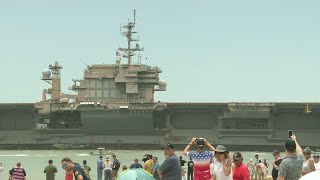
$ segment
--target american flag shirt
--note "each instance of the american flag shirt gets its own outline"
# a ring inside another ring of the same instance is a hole
[[[211,159],[214,157],[213,152],[209,151],[199,152],[192,151],[187,153],[188,157],[189,157],[193,160],[194,164],[194,170],[202,171],[206,171],[210,170],[210,165]]]

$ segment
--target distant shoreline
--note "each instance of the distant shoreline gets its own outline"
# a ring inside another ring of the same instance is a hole
[[[85,144],[31,144],[1,144],[0,146],[0,150],[81,150],[81,149],[85,150],[89,150],[96,149],[100,147],[104,147],[107,150],[161,150],[162,146],[158,144],[138,144],[140,145],[134,144],[89,144],[91,145]],[[274,150],[284,151],[284,150],[283,146],[271,146],[267,145],[263,146],[259,145],[254,146],[242,145],[226,145],[230,152],[231,151],[241,151],[264,152],[271,152]],[[178,150],[182,151],[186,146],[187,145],[176,144],[176,150]],[[310,146],[310,147],[314,152],[319,151],[319,147],[314,146],[314,147]],[[216,144],[213,145],[216,146]]]

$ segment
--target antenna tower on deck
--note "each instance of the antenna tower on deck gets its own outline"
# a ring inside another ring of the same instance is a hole
[[[144,49],[140,47],[138,43],[135,44],[135,47],[133,47],[131,46],[131,42],[135,41],[139,41],[139,39],[137,38],[133,38],[133,34],[138,33],[132,30],[135,26],[136,20],[136,10],[134,10],[134,18],[133,22],[129,21],[128,20],[128,24],[121,27],[121,34],[127,38],[127,42],[128,44],[127,48],[119,48],[117,49],[125,54],[122,56],[128,59],[128,65],[131,65],[132,63],[132,58],[135,54],[133,53],[136,51],[143,51]]]

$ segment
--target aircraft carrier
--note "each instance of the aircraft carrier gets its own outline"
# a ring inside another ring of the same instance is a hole
[[[144,148],[157,149],[165,143],[170,141],[182,150],[192,137],[204,137],[214,145],[221,144],[237,150],[265,150],[282,147],[284,142],[288,137],[288,129],[293,130],[297,136],[302,146],[309,146],[315,149],[319,149],[320,145],[318,138],[320,134],[320,103],[282,103],[234,102],[226,103],[162,102],[154,100],[154,93],[166,90],[167,83],[158,77],[162,71],[159,67],[151,66],[141,63],[141,57],[138,56],[138,63],[132,63],[136,52],[143,51],[139,44],[134,29],[136,24],[135,11],[134,19],[121,28],[121,34],[127,39],[127,48],[118,48],[114,64],[107,64],[88,65],[84,72],[82,79],[73,79],[73,85],[68,88],[76,94],[66,94],[61,92],[61,74],[62,66],[57,61],[42,72],[42,80],[50,85],[49,89],[43,89],[42,100],[37,103],[16,103],[0,104],[0,148],[12,149],[21,148],[90,148],[101,147],[121,149],[139,149]]]

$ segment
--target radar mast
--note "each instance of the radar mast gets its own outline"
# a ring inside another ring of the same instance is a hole
[[[128,47],[126,48],[119,48],[117,49],[125,54],[121,56],[124,57],[128,59],[128,65],[131,65],[132,63],[132,56],[136,55],[133,53],[136,51],[142,51],[145,49],[141,48],[137,42],[134,48],[131,46],[131,42],[136,41],[140,41],[138,40],[140,39],[132,37],[134,36],[132,35],[138,32],[133,31],[134,26],[135,28],[136,16],[136,10],[134,10],[134,17],[133,22],[132,22],[128,20],[128,24],[121,27],[120,32],[121,30],[121,34],[127,38]]]

